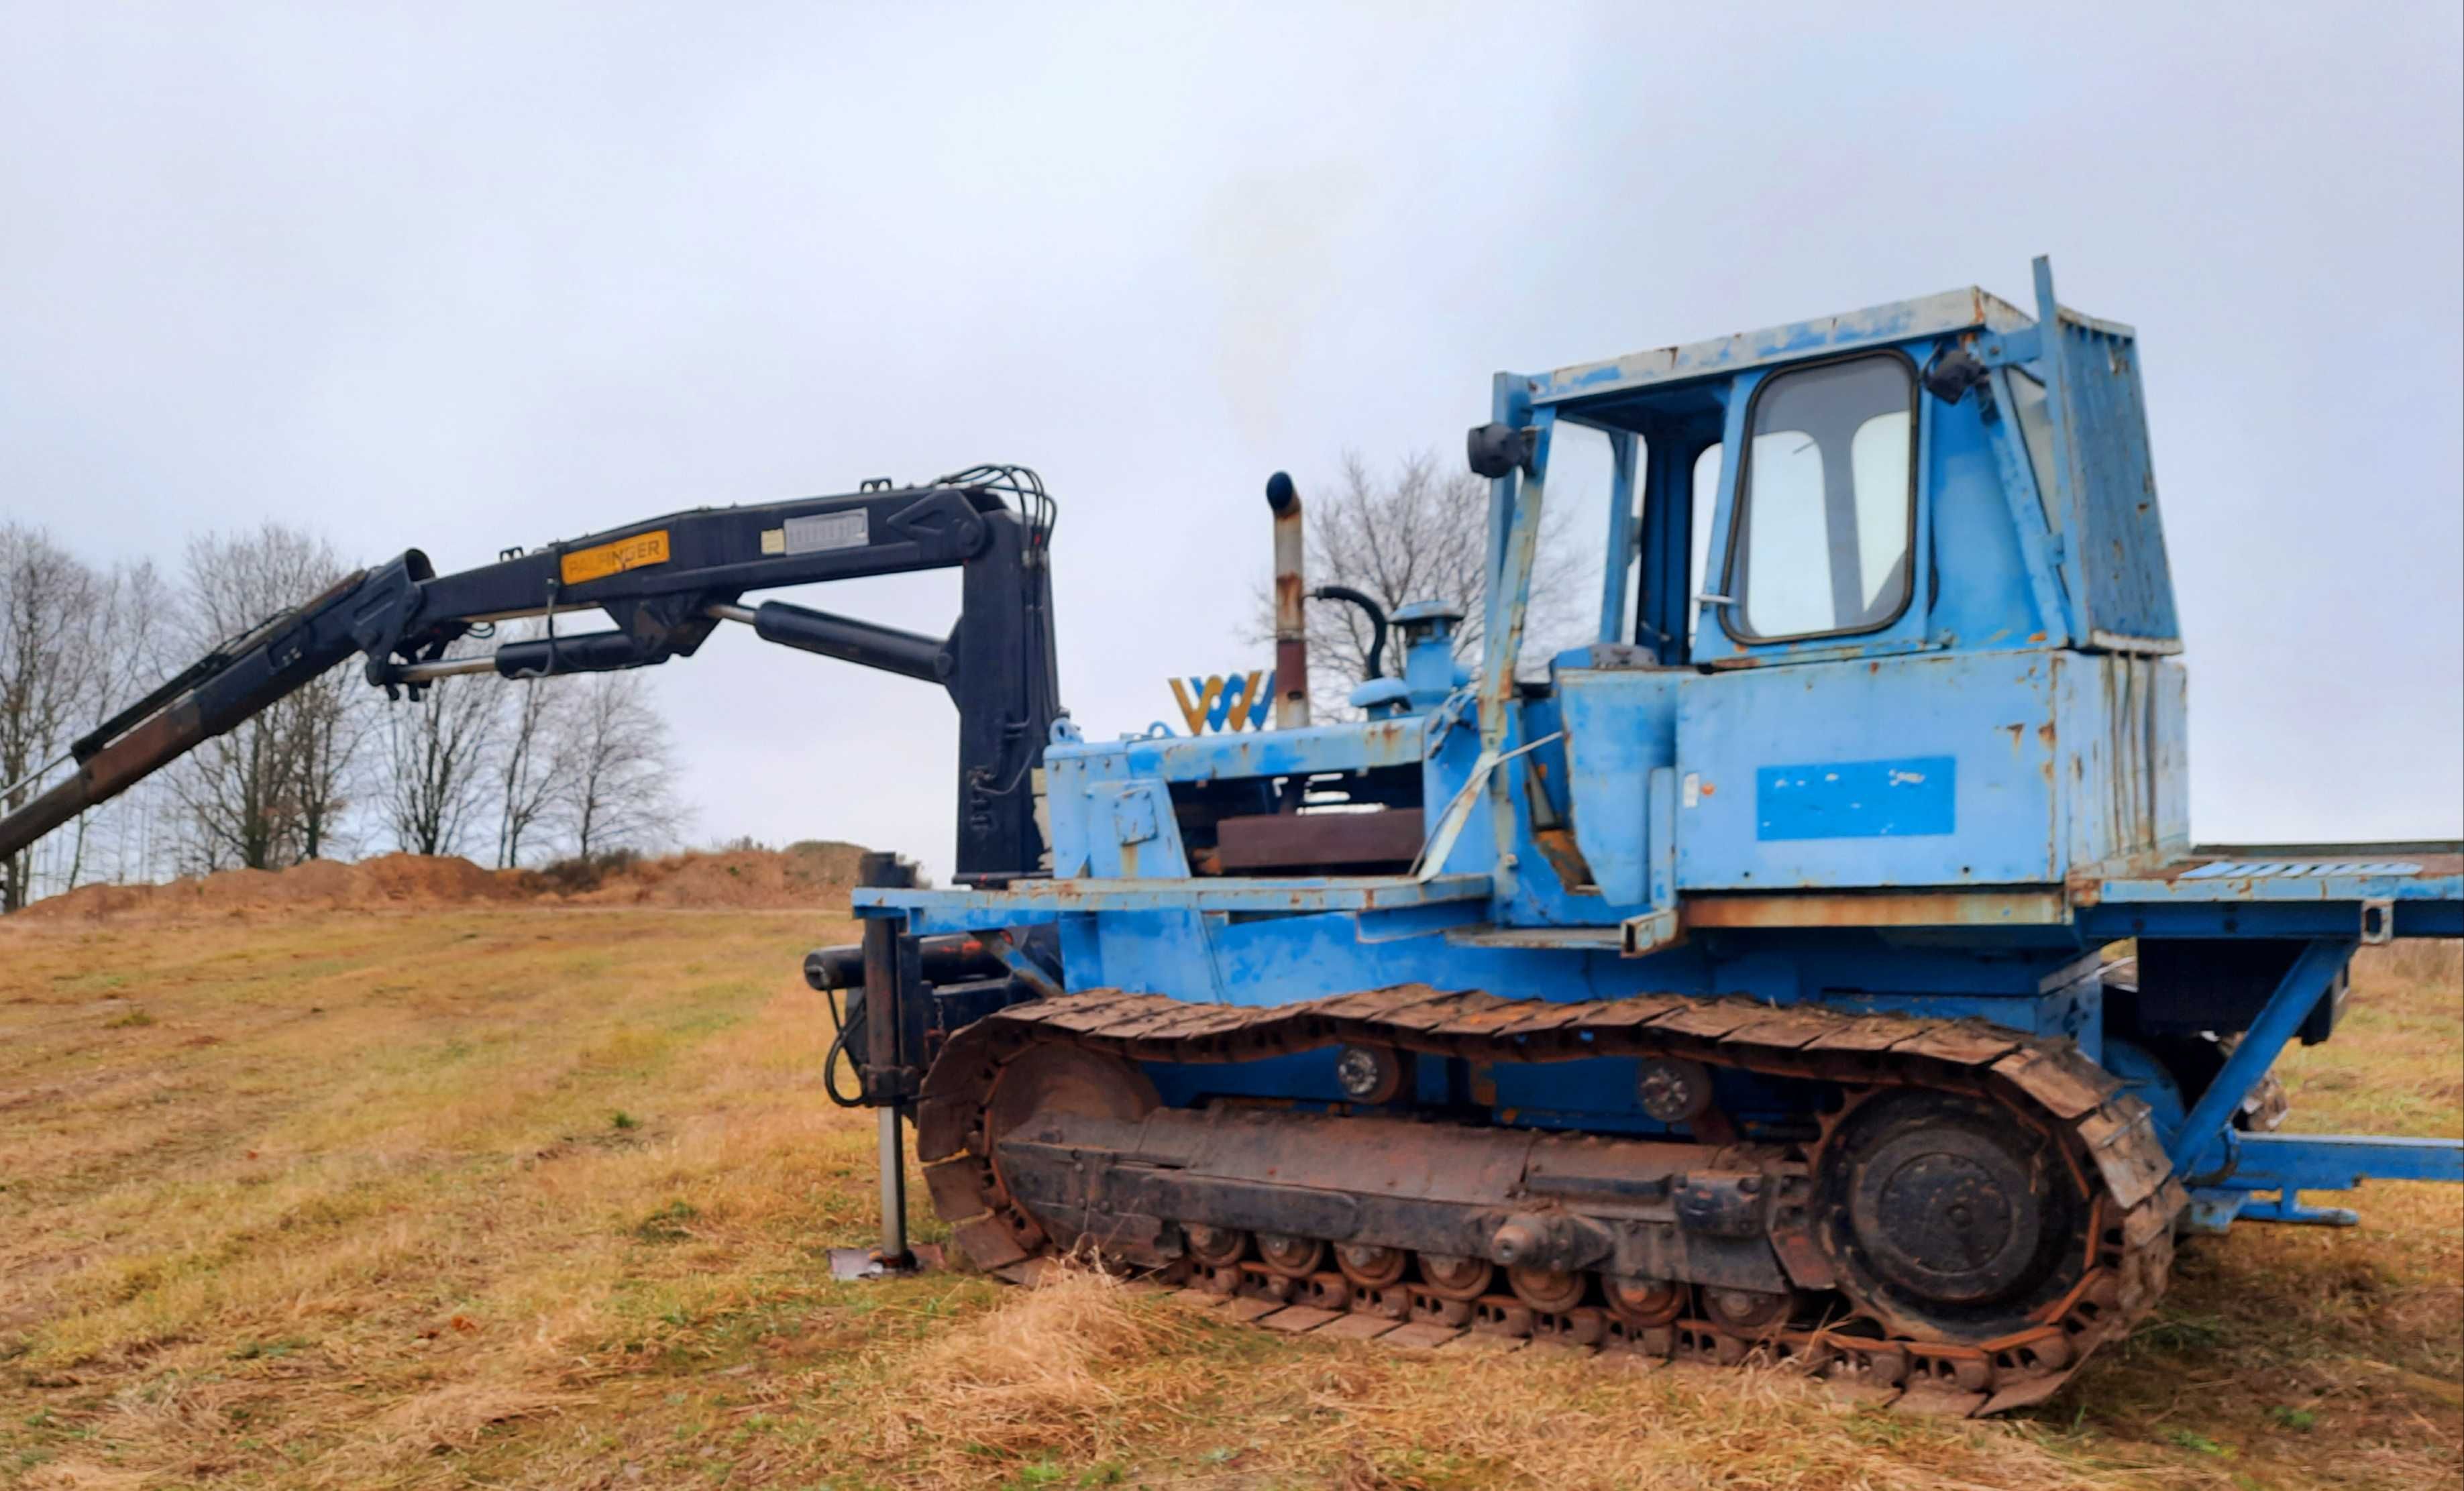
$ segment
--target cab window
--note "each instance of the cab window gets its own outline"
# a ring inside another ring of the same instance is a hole
[[[1742,490],[1727,554],[1725,624],[1742,641],[1768,642],[1879,629],[1899,617],[1910,594],[1915,505],[1914,458],[1916,384],[1912,364],[1897,355],[1862,356],[1778,375],[1765,382],[1754,395]]]

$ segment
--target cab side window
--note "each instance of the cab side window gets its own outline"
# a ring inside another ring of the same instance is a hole
[[[1740,641],[1769,642],[1875,630],[1887,625],[1903,612],[1910,594],[1915,508],[1916,382],[1912,365],[1903,357],[1885,354],[1858,357],[1782,374],[1766,381],[1754,394],[1742,490],[1727,557],[1725,592],[1737,603],[1724,612],[1724,624]]]

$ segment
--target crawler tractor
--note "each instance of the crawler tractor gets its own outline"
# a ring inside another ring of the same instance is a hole
[[[2464,932],[2464,859],[2455,844],[2193,846],[2186,814],[2186,684],[2132,331],[2059,307],[2039,259],[2032,316],[1977,289],[1542,374],[1500,374],[1467,458],[1490,485],[1487,588],[1379,614],[1358,595],[1308,589],[1298,492],[1273,481],[1278,636],[1269,728],[1241,730],[1247,700],[1190,716],[1236,728],[1089,740],[1058,706],[1048,601],[1049,503],[1029,474],[987,467],[919,487],[678,515],[440,579],[416,550],[237,640],[76,744],[74,773],[0,822],[7,853],[353,653],[391,691],[481,669],[510,677],[646,665],[691,653],[718,624],[948,687],[960,715],[957,886],[921,889],[880,856],[853,896],[865,940],[807,959],[816,987],[849,991],[832,1090],[881,1110],[884,1265],[905,1261],[907,1126],[934,1205],[973,1265],[1016,1278],[1080,1251],[1150,1272],[1284,1329],[1432,1346],[1467,1330],[1720,1364],[1773,1359],[1915,1408],[1985,1414],[2040,1401],[2156,1305],[2181,1231],[2355,1219],[2302,1198],[2371,1177],[2464,1181],[2458,1142],[2279,1133],[2271,1068],[2289,1043],[2333,1037],[2357,945]],[[1524,636],[1543,517],[1582,469],[1602,472],[1594,640],[1533,661]],[[964,568],[966,609],[950,638],[924,638],[746,593],[936,564]],[[1311,722],[1304,607],[1361,604],[1397,655],[1350,696],[1355,719]],[[615,627],[449,653],[489,621],[597,611]],[[1463,602],[1483,607],[1478,669],[1456,661]]]

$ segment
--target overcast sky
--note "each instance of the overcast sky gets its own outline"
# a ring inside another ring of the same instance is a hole
[[[422,546],[446,569],[683,506],[765,500],[1005,459],[1038,467],[1062,501],[1057,578],[1064,696],[1091,735],[1172,717],[1167,676],[1265,665],[1243,635],[1269,545],[1261,483],[1277,467],[1322,485],[1348,446],[1378,461],[1435,447],[1451,462],[1498,369],[1542,369],[1975,283],[2026,305],[2030,255],[2051,252],[2065,303],[2137,326],[2191,676],[2194,831],[2205,839],[2405,837],[2464,833],[2464,471],[2458,471],[2464,175],[2457,6],[1978,7],[1543,6],[108,6],[0,2],[0,503],[89,556],[176,559],[185,534],[277,518],[317,529],[362,561]],[[835,836],[903,848],[946,872],[953,823],[954,715],[937,690],[763,646],[738,627],[655,679],[681,743],[697,838]],[[808,591],[809,603],[938,632],[956,613],[955,575]]]

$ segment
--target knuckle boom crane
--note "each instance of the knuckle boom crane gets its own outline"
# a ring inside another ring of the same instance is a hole
[[[2464,847],[2453,844],[2195,845],[2188,825],[2188,688],[2132,330],[2059,306],[2039,258],[2033,313],[1975,289],[1544,373],[1500,373],[1466,454],[1489,486],[1485,595],[1412,597],[1392,615],[1400,669],[1353,691],[1354,719],[1310,722],[1305,603],[1337,600],[1389,622],[1367,595],[1306,583],[1301,494],[1274,479],[1276,674],[1205,684],[1183,735],[1083,739],[1057,706],[1043,489],[1028,473],[986,468],[918,488],[679,515],[440,578],[414,550],[233,641],[76,744],[77,776],[0,822],[0,853],[11,851],[356,652],[388,690],[484,669],[514,676],[660,663],[733,620],[772,641],[944,684],[959,712],[957,887],[916,888],[876,855],[851,897],[864,940],[806,959],[816,989],[860,991],[834,1046],[881,1117],[882,1266],[905,1260],[904,1124],[934,1204],[974,1265],[1015,1279],[1088,1250],[1183,1283],[1280,1329],[1433,1346],[1468,1330],[1711,1365],[1783,1360],[1861,1395],[1966,1415],[2039,1403],[2152,1310],[2168,1283],[2176,1231],[2357,1219],[2301,1198],[2372,1178],[2464,1181],[2456,1140],[2277,1132],[2277,1058],[2336,1033],[2355,949],[2403,936],[2464,936]],[[1576,500],[1607,471],[1596,634],[1518,669],[1544,515]],[[746,594],[781,585],[953,564],[967,577],[959,625],[938,641]],[[449,658],[447,647],[490,621],[592,609],[615,625]],[[1484,607],[1478,672],[1455,657],[1463,603]]]
[[[944,686],[959,713],[957,878],[991,883],[1036,869],[1043,852],[1029,778],[1059,711],[1047,555],[1055,508],[1038,477],[1021,467],[979,467],[917,488],[870,481],[859,493],[671,514],[440,577],[419,549],[344,577],[323,593],[223,644],[72,744],[73,774],[0,819],[0,858],[16,852],[358,654],[369,682],[398,695],[451,674],[493,672],[509,679],[638,668],[692,655],[723,622],[748,625],[762,640]],[[963,572],[961,618],[948,637],[935,638],[775,600],[746,603],[749,593],[851,578],[956,567]],[[500,621],[544,618],[549,635],[503,643],[483,656],[447,657],[449,647]],[[560,631],[557,625],[596,611],[615,624],[608,629]]]

